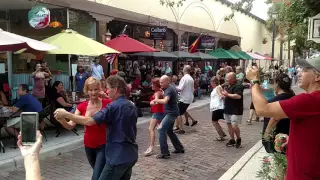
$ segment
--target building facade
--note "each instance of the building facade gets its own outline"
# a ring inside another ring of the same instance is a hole
[[[229,49],[235,45],[239,45],[243,51],[248,51],[257,52],[261,54],[271,54],[272,34],[265,29],[265,21],[249,13],[237,12],[231,20],[225,21],[225,17],[231,13],[230,3],[225,0],[185,0],[183,6],[177,7],[168,7],[160,5],[160,0],[40,0],[36,1],[24,0],[4,0],[0,2],[0,28],[8,30],[12,32],[40,40],[53,35],[64,29],[69,27],[84,35],[95,39],[101,42],[105,41],[105,35],[109,29],[113,37],[121,33],[126,25],[125,33],[144,43],[162,50],[169,51],[181,50],[181,46],[188,46],[192,44],[194,40],[202,34],[204,37],[200,43],[199,50],[206,49],[213,49],[221,47],[225,49]],[[55,20],[61,22],[63,26],[58,28],[52,28],[41,30],[36,30],[29,27],[27,21],[27,13],[33,6],[41,5],[47,7],[51,12],[51,20]],[[148,38],[149,28],[157,26],[164,26],[168,28],[165,39],[157,41],[153,41]],[[49,64],[62,66],[55,69],[67,70],[64,64],[66,57],[58,56],[55,60],[49,61]],[[275,58],[280,59],[280,42],[276,39],[275,48]],[[14,68],[19,70],[19,66],[23,66],[19,61],[13,61]],[[283,59],[288,59],[288,55],[287,48],[284,48]],[[268,62],[260,62],[260,66],[268,66]]]

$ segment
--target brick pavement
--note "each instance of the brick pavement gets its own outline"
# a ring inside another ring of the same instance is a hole
[[[248,118],[248,110],[250,98],[246,95],[245,102],[245,110],[242,127],[241,125],[243,144],[243,148],[237,149],[233,147],[229,148],[225,146],[226,142],[218,142],[213,140],[217,135],[212,126],[210,113],[207,107],[192,110],[191,113],[200,123],[192,128],[187,128],[187,134],[179,136],[186,150],[185,154],[177,155],[173,154],[170,159],[164,160],[155,159],[155,155],[148,157],[142,157],[141,155],[146,149],[148,145],[148,134],[147,130],[148,124],[143,124],[138,126],[138,133],[137,140],[139,147],[139,151],[140,155],[139,160],[133,170],[132,180],[171,180],[181,179],[196,180],[194,179],[203,180],[209,179],[216,180],[225,172],[248,150],[260,139],[260,134],[262,126],[261,122],[249,126],[244,123]],[[63,179],[68,180],[89,180],[92,172],[91,168],[88,163],[85,154],[84,147],[76,150],[53,157],[51,157],[41,160],[41,171],[44,180],[59,180]],[[25,179],[23,168],[19,168],[12,171],[6,172],[0,172],[0,180],[20,180]],[[226,132],[226,124],[221,124]],[[158,145],[156,151],[160,151]],[[172,150],[170,141],[169,145]]]

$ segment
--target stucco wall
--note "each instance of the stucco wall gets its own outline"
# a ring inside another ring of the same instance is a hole
[[[234,18],[229,21],[224,21],[225,16],[231,13],[231,9],[221,2],[213,0],[186,0],[182,7],[171,7],[161,6],[159,0],[88,0],[91,1],[95,1],[110,6],[146,15],[159,18],[170,21],[201,28],[204,33],[209,30],[241,37],[241,48],[245,51],[253,50],[253,52],[258,52],[262,54],[271,54],[271,35],[266,29],[264,24],[257,20],[241,12],[236,12]],[[275,50],[275,57],[278,57],[280,50],[280,46],[279,41],[276,41]],[[263,38],[268,38],[268,43],[264,44],[262,42]]]

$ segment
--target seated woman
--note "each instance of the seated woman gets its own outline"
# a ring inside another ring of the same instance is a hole
[[[96,124],[94,125],[85,127],[84,142],[86,154],[89,162],[93,170],[92,180],[96,180],[99,179],[101,173],[104,167],[105,163],[105,154],[106,132],[106,125],[104,124],[100,125]],[[75,112],[76,115],[89,116],[93,115],[102,109],[108,104],[112,101],[107,99],[102,99],[98,96],[100,96],[101,88],[101,84],[99,80],[92,77],[89,77],[85,82],[84,89],[84,93],[89,96],[89,101],[84,102],[79,105],[78,106]],[[66,122],[64,121],[63,127],[70,130],[74,128],[76,124],[72,121]]]
[[[276,135],[280,133],[289,135],[290,120],[288,118],[279,120],[280,119],[270,118],[264,118],[264,125],[263,130],[264,138],[263,136],[262,142],[265,148],[268,153],[272,153],[275,152],[274,145],[274,139]],[[292,98],[295,94],[291,88],[292,81],[287,74],[283,73],[277,76],[275,80],[275,86],[274,91],[275,89],[276,96],[268,100],[269,103],[283,100]]]
[[[66,97],[63,96],[64,88],[63,83],[60,81],[55,81],[52,86],[50,98],[52,102],[53,106],[54,109],[61,108],[63,108],[69,111],[72,109],[73,105],[69,103],[68,102],[66,98]]]

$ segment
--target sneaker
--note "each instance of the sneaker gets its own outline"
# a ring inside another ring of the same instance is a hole
[[[185,126],[189,126],[189,122],[185,122],[184,124]]]
[[[185,130],[179,130],[174,133],[181,134],[186,134]]]
[[[149,147],[144,153],[145,156],[150,156],[153,152],[154,151],[153,147]]]
[[[160,154],[155,157],[158,159],[166,159],[170,158],[170,154]]]
[[[177,131],[181,128],[177,127],[176,127],[172,130],[175,131]]]
[[[242,147],[241,144],[241,138],[240,138],[236,140],[236,148],[241,148]]]
[[[184,149],[180,150],[175,149],[175,150],[171,152],[175,154],[181,153],[185,153]]]
[[[191,127],[199,123],[197,122],[199,121],[194,121],[193,123],[192,121]]]
[[[236,145],[236,143],[234,139],[230,139],[226,145],[228,147],[232,147]]]

